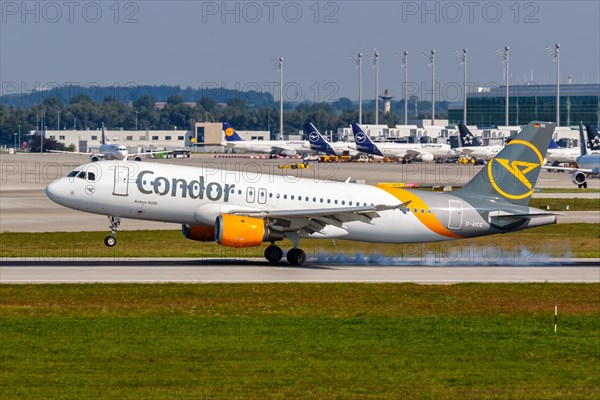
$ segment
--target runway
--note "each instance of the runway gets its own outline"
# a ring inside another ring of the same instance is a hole
[[[3,259],[0,269],[0,282],[4,284],[47,283],[257,283],[276,282],[280,283],[297,282],[409,282],[423,284],[450,284],[471,282],[492,283],[542,282],[571,283],[600,283],[600,268],[598,259],[548,259],[538,265],[523,266],[479,265],[475,262],[468,266],[424,266],[415,262],[411,265],[389,266],[326,264],[309,264],[298,267],[281,264],[273,266],[260,259],[238,260],[212,259],[208,260],[186,259],[148,259],[122,260],[106,259],[89,261],[81,259],[61,260],[31,260],[19,259]]]

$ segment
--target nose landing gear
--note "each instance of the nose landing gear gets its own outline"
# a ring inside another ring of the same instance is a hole
[[[111,226],[108,228],[111,230],[111,234],[108,236],[104,238],[104,244],[108,247],[114,247],[116,244],[116,234],[121,221],[120,217],[112,216],[114,217],[109,217],[110,223],[111,221]]]

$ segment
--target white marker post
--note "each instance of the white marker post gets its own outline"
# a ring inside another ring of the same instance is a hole
[[[557,306],[555,306],[555,310],[554,327],[554,331],[556,334],[557,330]]]

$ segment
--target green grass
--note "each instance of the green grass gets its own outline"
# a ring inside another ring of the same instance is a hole
[[[599,197],[594,199],[582,198],[574,198],[570,199],[556,198],[533,198],[530,202],[530,206],[543,209],[546,209],[546,205],[550,207],[550,210],[557,211],[565,211],[568,204],[569,208],[569,211],[593,211],[600,212],[600,195]]]
[[[429,399],[596,399],[600,394],[600,293],[598,285],[570,284],[470,284],[446,286],[424,286],[408,284],[240,284],[170,285],[2,285],[0,300],[0,399],[386,399],[412,398]],[[554,305],[559,309],[558,333],[553,332]]]
[[[113,248],[107,248],[101,243],[108,232],[42,233],[0,233],[0,257],[68,258],[83,257],[91,260],[101,257],[121,259],[140,257],[190,257],[197,258],[220,257],[230,258],[261,257],[266,245],[254,248],[237,249],[227,248],[214,243],[196,242],[184,239],[179,231],[123,231],[118,233],[118,245]],[[337,240],[304,240],[300,243],[309,256],[328,256],[342,253],[352,255],[359,253],[392,256],[421,257],[426,254],[438,254],[452,256],[459,252],[466,255],[470,251],[476,253],[482,249],[492,247],[506,257],[512,257],[515,252],[524,252],[533,256],[541,254],[556,257],[570,256],[579,257],[600,257],[600,226],[593,224],[557,224],[507,234],[447,242],[422,244],[394,245],[375,244]],[[288,247],[290,242],[283,242],[282,247]]]

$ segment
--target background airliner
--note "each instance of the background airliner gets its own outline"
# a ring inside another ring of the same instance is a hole
[[[265,258],[270,262],[280,262],[283,252],[276,242],[287,238],[294,245],[287,253],[287,261],[295,266],[305,262],[306,254],[298,245],[302,238],[342,239],[382,243],[402,243],[433,242],[503,233],[555,223],[557,215],[528,206],[555,124],[535,122],[530,124],[463,188],[450,194],[446,193],[379,187],[346,182],[315,181],[308,179],[289,180],[285,177],[262,174],[249,177],[247,173],[143,162],[102,161],[77,167],[67,176],[47,185],[46,192],[49,198],[59,204],[78,210],[110,216],[112,233],[104,239],[107,246],[115,246],[115,236],[121,217],[179,223],[186,238],[201,241],[214,241],[228,247],[245,247],[260,246],[264,241],[272,244],[265,249]]]
[[[228,122],[223,122],[223,130],[225,134],[225,140],[222,144],[222,146],[239,151],[249,153],[264,153],[283,156],[293,156],[309,152],[312,152],[308,141],[298,140],[291,140],[287,141],[283,140],[268,140],[264,141],[258,140],[246,141],[241,138],[235,130]]]
[[[309,122],[304,125],[304,132],[308,134],[311,149],[315,151],[321,152],[327,155],[341,156],[345,155],[356,156],[358,153],[353,143],[343,142],[330,142],[326,140],[312,123]]]
[[[495,157],[500,152],[504,146],[494,145],[483,146],[477,137],[471,133],[467,126],[458,123],[460,146],[454,149],[459,154],[477,159],[488,161]]]
[[[576,160],[577,168],[561,167],[545,167],[550,170],[557,170],[570,172],[572,173],[571,178],[572,182],[580,188],[587,188],[587,179],[592,178],[600,178],[600,153],[592,153],[588,151],[582,124],[580,122],[580,149],[581,155]],[[590,133],[594,135],[594,139],[597,138],[597,131],[596,133],[591,125],[588,130],[588,136]],[[600,140],[593,140],[590,136],[590,144],[593,149],[600,141]]]
[[[546,159],[549,162],[571,162],[569,163],[577,162],[577,160],[581,155],[581,142],[579,147],[565,148],[559,147],[552,139],[550,145]],[[600,153],[600,134],[594,126],[589,124],[585,126],[587,134],[588,140],[584,141],[589,149],[588,153],[594,154],[595,153]],[[580,133],[583,131],[580,123]]]
[[[438,158],[446,158],[455,156],[456,153],[452,150],[448,144],[426,144],[416,143],[412,144],[396,143],[379,143],[375,144],[361,128],[358,124],[352,122],[352,126],[356,148],[358,151],[377,156],[386,157],[398,158],[406,160],[413,159],[428,162],[433,161]]]
[[[83,155],[90,156],[90,160],[93,162],[99,161],[100,159],[111,160],[128,160],[130,157],[136,161],[140,161],[142,160],[141,156],[145,155],[154,154],[169,153],[169,151],[157,151],[137,153],[129,153],[125,145],[110,143],[105,139],[105,133],[104,124],[102,124],[101,133],[102,131],[101,144],[98,149],[98,153],[72,152],[68,151],[50,150],[49,152],[57,153]]]

